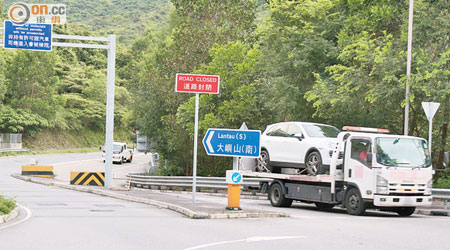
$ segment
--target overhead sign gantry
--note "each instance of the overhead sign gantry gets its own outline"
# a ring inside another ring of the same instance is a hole
[[[114,113],[114,98],[115,76],[115,62],[116,36],[111,34],[107,37],[94,37],[56,34],[52,34],[52,28],[49,32],[46,25],[59,24],[65,23],[65,16],[66,10],[64,5],[59,4],[55,5],[35,4],[27,5],[29,4],[16,3],[10,9],[8,13],[11,21],[15,25],[23,28],[18,28],[5,24],[4,28],[0,27],[0,36],[4,35],[0,41],[0,45],[8,49],[11,34],[12,34],[12,44],[17,46],[9,47],[11,49],[29,49],[45,51],[44,49],[35,49],[37,44],[37,48],[41,48],[40,43],[44,44],[46,36],[49,41],[48,46],[51,50],[53,46],[58,47],[87,48],[92,49],[103,49],[107,50],[107,80],[106,115],[105,149],[106,153],[105,160],[105,187],[110,189],[112,181],[112,169]],[[35,31],[31,28],[27,30],[40,34],[28,34],[28,42],[33,36],[33,43],[31,48],[29,42],[25,48],[24,42],[26,33],[21,33],[26,27],[33,27],[35,23],[38,27],[42,27],[42,31]],[[65,40],[76,41],[81,41],[80,43],[68,42],[60,42]],[[81,43],[84,41],[98,42],[96,44]],[[55,42],[51,40],[59,39]],[[17,33],[17,37],[13,36]],[[8,41],[8,44],[3,41]]]

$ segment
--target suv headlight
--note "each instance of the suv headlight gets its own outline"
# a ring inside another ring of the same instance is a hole
[[[427,183],[426,189],[424,194],[427,195],[431,195],[432,193],[432,188],[433,180],[429,180]]]
[[[377,189],[377,193],[380,194],[387,194],[389,193],[388,188],[388,181],[384,178],[378,175],[377,176],[377,183],[376,181]]]
[[[336,143],[334,142],[328,142],[327,144],[328,148],[332,149],[333,151],[336,145]]]

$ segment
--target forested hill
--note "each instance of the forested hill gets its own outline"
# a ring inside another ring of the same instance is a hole
[[[172,5],[169,0],[74,0],[54,0],[38,1],[35,0],[31,1],[22,1],[28,3],[62,3],[67,5],[67,17],[68,23],[78,24],[83,28],[97,32],[101,36],[112,32],[118,36],[118,42],[127,45],[131,44],[132,41],[141,36],[148,27],[161,27],[168,21],[168,15]],[[13,0],[4,0],[4,11],[6,12],[12,4],[21,1]]]

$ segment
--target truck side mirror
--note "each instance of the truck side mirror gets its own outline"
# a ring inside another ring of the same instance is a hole
[[[443,163],[444,168],[447,168],[449,164],[449,152],[444,152],[444,156]]]

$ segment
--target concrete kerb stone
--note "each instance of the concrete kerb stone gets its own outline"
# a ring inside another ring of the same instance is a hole
[[[19,212],[19,208],[17,205],[9,214],[0,216],[0,224],[2,224],[14,219],[18,216]]]
[[[27,177],[17,174],[12,174],[13,177],[21,180],[28,181],[39,184],[47,185],[51,185],[67,189],[72,190],[90,193],[124,200],[146,204],[155,206],[161,208],[168,209],[177,212],[186,216],[193,219],[226,219],[249,218],[262,218],[289,217],[289,215],[280,213],[270,212],[254,212],[218,213],[214,213],[210,214],[206,213],[199,213],[183,207],[168,203],[149,199],[131,196],[123,194],[118,194],[116,193],[98,189],[93,189],[81,186],[76,186],[52,182],[52,180],[47,179],[43,179],[32,177]]]

